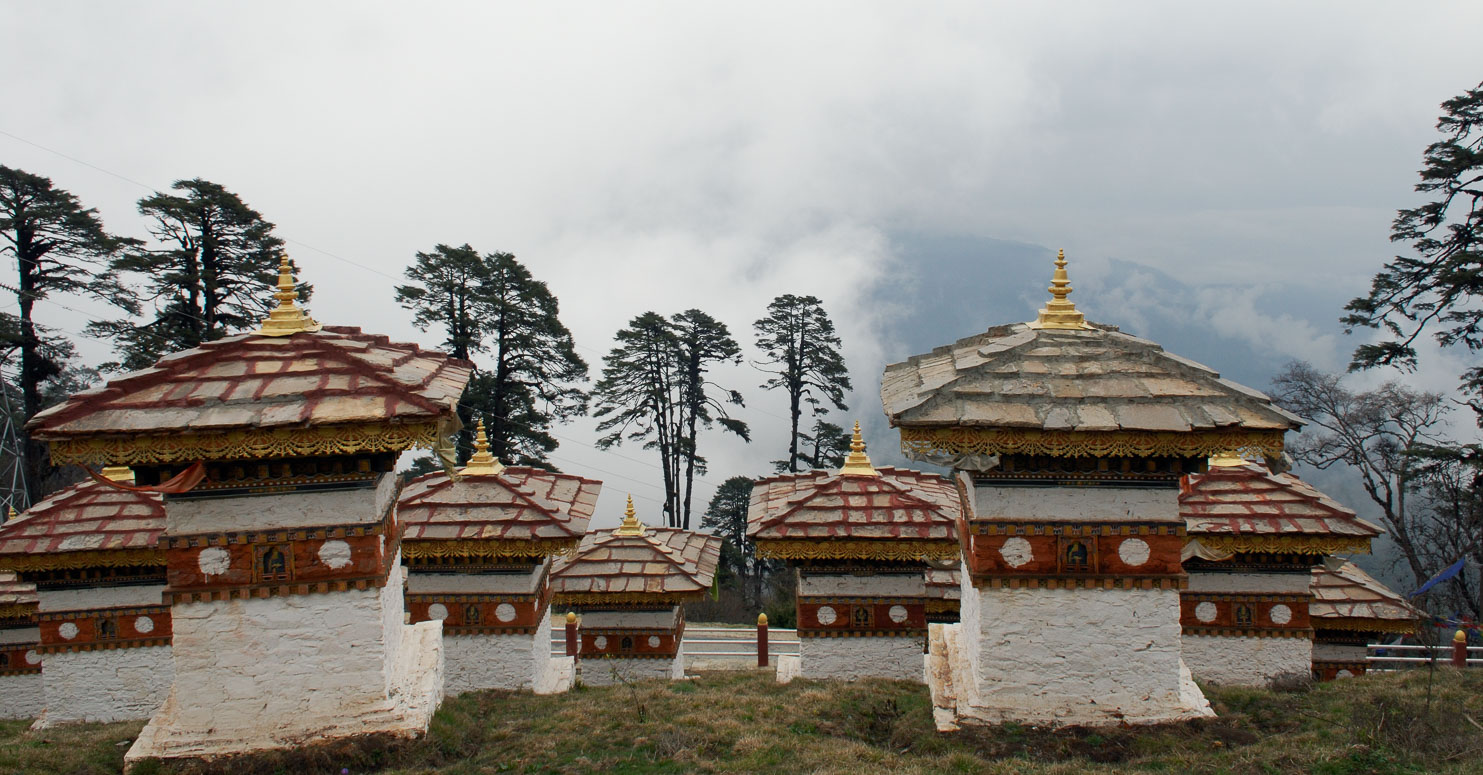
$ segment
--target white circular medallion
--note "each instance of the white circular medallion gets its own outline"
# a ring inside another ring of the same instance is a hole
[[[895,623],[899,624],[905,621],[908,617],[908,611],[904,606],[898,605],[893,605],[888,611],[889,618]]]
[[[147,616],[139,616],[134,621],[134,626],[136,631],[142,634],[151,633],[154,629],[155,625],[151,617]]]
[[[445,620],[449,613],[447,608],[443,604],[435,603],[429,606],[428,610],[428,614],[431,619],[438,620]]]
[[[1122,562],[1133,567],[1140,566],[1147,562],[1150,556],[1150,548],[1147,542],[1139,538],[1129,538],[1122,541],[1118,547],[1118,555]]]
[[[1277,604],[1272,607],[1269,612],[1269,617],[1273,623],[1280,625],[1286,624],[1292,620],[1292,611],[1290,607],[1284,604]]]
[[[827,626],[833,624],[837,619],[837,612],[830,606],[825,605],[816,610],[816,617],[819,624]]]
[[[593,644],[596,649],[603,650],[607,648],[607,640],[605,636],[600,635],[594,638]]]
[[[1346,678],[1353,677],[1353,673],[1347,669],[1341,669],[1336,672],[1335,677],[1338,678]]]
[[[351,548],[348,543],[342,540],[331,540],[323,543],[318,552],[318,557],[321,562],[332,569],[339,569],[349,566],[351,562]]]
[[[1218,611],[1217,606],[1212,602],[1206,601],[1198,604],[1195,609],[1195,615],[1198,620],[1205,623],[1213,622],[1216,619]]]
[[[661,641],[658,636],[649,636],[648,640],[648,644],[650,648],[659,648]]]
[[[76,624],[72,622],[65,622],[59,626],[59,634],[63,639],[70,640],[78,636],[79,630]]]
[[[200,551],[198,555],[198,568],[205,576],[215,576],[223,574],[230,570],[230,555],[225,549],[218,547],[208,547]]]
[[[500,603],[495,610],[495,616],[501,622],[509,622],[514,620],[516,616],[516,610],[511,604],[505,603]]]
[[[35,649],[29,650],[25,653],[25,661],[29,664],[34,665],[40,663],[41,659],[40,654]]]
[[[1005,541],[999,551],[1002,558],[1010,567],[1017,568],[1027,564],[1034,559],[1033,551],[1031,545],[1024,537],[1012,537]]]

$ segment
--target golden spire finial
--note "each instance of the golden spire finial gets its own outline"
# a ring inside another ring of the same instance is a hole
[[[627,505],[623,522],[614,532],[615,535],[622,536],[640,536],[644,535],[645,529],[643,524],[637,520],[634,508],[631,493],[627,499]]]
[[[497,475],[503,472],[504,466],[490,452],[484,423],[481,417],[477,422],[475,438],[475,452],[470,458],[464,468],[460,469],[459,474],[464,476]]]
[[[286,336],[301,332],[312,332],[321,330],[320,324],[307,316],[297,304],[298,295],[292,265],[286,253],[281,256],[276,292],[273,297],[279,302],[255,333],[264,336]]]
[[[1064,250],[1060,250],[1055,263],[1056,267],[1051,284],[1047,289],[1053,297],[1039,312],[1037,320],[1029,323],[1029,327],[1039,329],[1084,330],[1092,328],[1085,321],[1084,316],[1067,297],[1072,292],[1066,267]]]
[[[1241,454],[1239,450],[1228,450],[1213,456],[1208,460],[1211,467],[1238,467],[1248,465],[1249,461]]]
[[[131,467],[127,466],[118,465],[116,466],[106,466],[101,469],[100,475],[112,481],[129,484],[135,483],[135,475]]]
[[[839,474],[843,476],[866,476],[875,477],[879,476],[878,472],[874,469],[865,451],[865,444],[861,434],[860,425],[857,420],[854,425],[850,452]]]

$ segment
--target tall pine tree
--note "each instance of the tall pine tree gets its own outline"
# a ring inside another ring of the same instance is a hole
[[[666,498],[664,508],[667,525],[689,529],[691,521],[690,500],[694,478],[705,473],[705,458],[699,454],[698,433],[718,421],[727,430],[749,440],[746,424],[727,415],[725,406],[742,404],[740,393],[717,386],[706,377],[711,365],[739,361],[739,349],[725,325],[699,310],[690,310],[667,319],[651,311],[638,316],[616,335],[617,343],[605,358],[603,376],[593,390],[597,405],[593,415],[600,419],[598,448],[610,448],[626,440],[643,441],[645,448],[659,451]]]
[[[83,208],[74,194],[54,187],[50,179],[0,165],[0,255],[7,254],[15,258],[17,273],[14,286],[6,289],[14,293],[19,312],[14,324],[5,326],[20,356],[19,384],[24,419],[29,419],[44,407],[45,383],[64,374],[71,347],[69,342],[43,334],[33,316],[36,303],[51,296],[72,294],[100,298],[131,313],[138,309],[133,300],[110,273],[101,270],[108,260],[132,244],[106,232],[95,210]],[[52,470],[43,443],[24,439],[24,479],[31,501],[44,495],[44,481]]]
[[[844,396],[852,387],[840,350],[841,343],[831,320],[817,297],[786,294],[776,298],[769,304],[767,316],[754,322],[756,345],[768,358],[758,366],[762,371],[774,375],[761,385],[766,389],[785,389],[789,403],[790,433],[786,471],[797,472],[804,457],[800,452],[800,420],[806,404],[814,416],[827,412],[826,403],[845,411]]]
[[[153,318],[139,325],[127,319],[89,325],[92,332],[114,338],[123,369],[147,368],[161,356],[256,327],[275,303],[272,298],[283,241],[272,234],[274,226],[223,186],[197,178],[174,182],[171,193],[158,192],[139,201],[138,211],[152,221],[150,230],[158,245],[154,249],[129,252],[111,262],[113,271],[139,276],[144,289],[139,298],[152,306]],[[307,299],[312,287],[300,283],[300,299]]]
[[[439,244],[430,252],[418,252],[414,264],[404,271],[410,283],[396,288],[397,301],[414,313],[414,324],[424,331],[433,326],[443,330],[450,354],[476,362],[476,371],[465,390],[461,412],[466,426],[472,427],[474,419],[484,420],[492,454],[510,463],[551,467],[546,456],[559,445],[550,432],[551,424],[585,413],[588,398],[578,385],[587,379],[587,364],[576,352],[571,332],[560,322],[558,301],[544,282],[537,280],[511,253],[483,254],[466,244],[457,248]],[[472,452],[472,438],[466,430],[460,444],[460,458],[465,460]]]

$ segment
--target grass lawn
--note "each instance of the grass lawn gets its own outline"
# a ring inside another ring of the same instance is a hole
[[[375,773],[397,774],[554,773],[959,773],[1318,773],[1483,773],[1483,669],[1464,672],[1446,668],[1436,671],[1427,712],[1427,671],[1362,677],[1291,692],[1210,688],[1207,693],[1220,715],[1218,719],[1147,728],[1045,730],[1011,725],[946,734],[934,732],[926,687],[890,680],[838,683],[801,680],[781,687],[759,673],[710,673],[686,682],[649,682],[606,688],[581,688],[566,695],[539,697],[526,693],[482,692],[451,699],[438,713],[428,737],[417,741],[370,741],[243,758],[211,766],[140,767],[136,772],[221,772],[233,775]],[[120,772],[123,753],[142,723],[85,725],[34,733],[25,722],[0,722],[0,775],[88,775]]]

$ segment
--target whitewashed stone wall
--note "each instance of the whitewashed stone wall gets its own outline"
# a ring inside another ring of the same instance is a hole
[[[377,521],[386,514],[397,493],[396,474],[383,474],[375,488],[314,492],[299,492],[271,495],[251,495],[223,498],[172,500],[167,505],[167,533],[174,535],[239,531],[254,528],[293,528],[348,524],[363,524]]]
[[[34,718],[40,714],[45,706],[43,679],[42,674],[27,674],[23,675],[0,676],[0,719],[27,719]]]
[[[44,654],[42,680],[46,712],[39,725],[43,727],[72,722],[108,722],[148,718],[164,701],[171,685],[173,670],[170,646],[150,647]]]
[[[974,516],[981,518],[1014,519],[1037,519],[1058,521],[1089,521],[1100,522],[1136,519],[1181,522],[1177,496],[1168,490],[1149,488],[1126,488],[1103,486],[1092,488],[1058,487],[1023,487],[980,484],[974,485]]]
[[[993,723],[1011,720],[1036,723],[1081,724],[1147,723],[1213,714],[1181,661],[1178,590],[1032,589],[977,589],[965,572],[963,586],[961,663],[953,666],[960,713]]]
[[[800,676],[817,680],[822,678],[852,680],[863,678],[884,678],[922,682],[924,677],[924,640],[921,636],[907,637],[886,637],[814,638],[808,637],[800,638]]]
[[[858,596],[881,597],[925,597],[926,593],[924,572],[910,575],[900,574],[862,575],[840,574],[801,574],[798,589],[798,597]]]
[[[584,659],[580,661],[580,669],[581,679],[584,684],[594,686],[607,686],[629,681],[648,679],[680,680],[684,678],[684,656],[682,647],[675,659],[646,659],[612,658]]]
[[[57,612],[125,607],[158,606],[163,604],[164,584],[150,585],[131,585],[111,587],[91,587],[75,589],[43,590],[38,591],[39,611],[44,612]]]
[[[1218,685],[1264,687],[1274,679],[1284,675],[1309,676],[1312,668],[1313,642],[1305,638],[1276,638],[1188,635],[1183,638],[1184,660],[1194,677],[1204,682]]]
[[[1200,593],[1293,594],[1309,594],[1312,577],[1310,573],[1246,573],[1224,572],[1190,572],[1187,592]]]
[[[1349,662],[1362,662],[1366,660],[1368,653],[1367,645],[1349,644],[1315,643],[1312,649],[1312,661]]]
[[[553,669],[551,654],[551,618],[549,608],[534,635],[496,635],[476,634],[444,635],[445,660],[446,664],[445,693],[450,696],[482,689],[533,689],[546,686],[551,680],[550,674]]]

